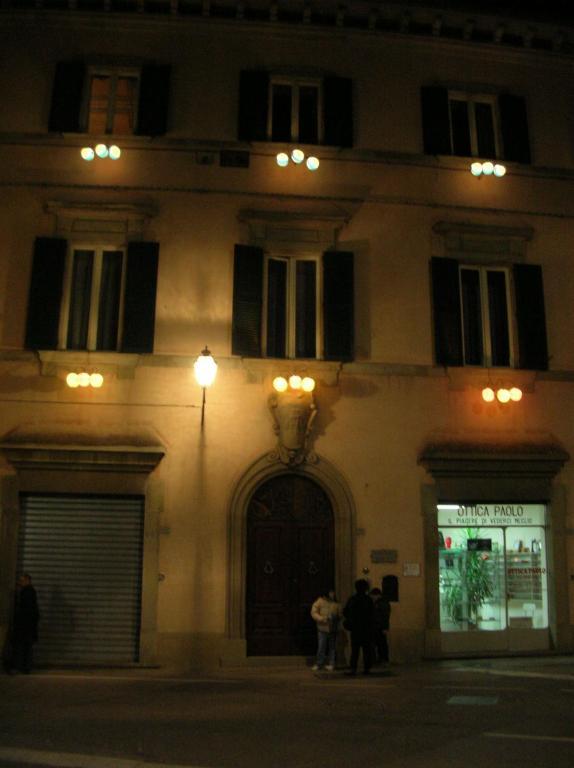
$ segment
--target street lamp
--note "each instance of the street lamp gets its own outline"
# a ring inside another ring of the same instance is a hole
[[[215,379],[218,366],[206,345],[194,363],[194,372],[197,383],[203,390],[202,400],[201,425],[203,428],[206,394],[206,388],[210,387]]]

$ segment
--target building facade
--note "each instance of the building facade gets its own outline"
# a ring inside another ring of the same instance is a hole
[[[574,513],[572,507],[574,431],[574,285],[571,279],[574,165],[573,29],[563,19],[506,16],[442,2],[440,10],[416,4],[164,0],[4,2],[0,15],[2,46],[0,141],[2,191],[0,353],[0,630],[6,640],[17,571],[31,572],[42,604],[38,664],[157,664],[199,668],[313,654],[315,640],[308,607],[318,594],[333,586],[343,601],[363,575],[393,599],[390,640],[392,660],[574,650]],[[219,365],[214,384],[203,390],[194,379],[194,361],[207,345]]]

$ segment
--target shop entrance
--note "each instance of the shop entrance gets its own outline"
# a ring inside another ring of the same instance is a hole
[[[469,504],[438,504],[438,539],[440,618],[443,650],[449,652],[479,650],[540,650],[548,647],[548,595],[545,527],[545,506],[536,504]]]
[[[247,578],[246,601],[246,635],[248,655],[312,655],[316,649],[316,630],[310,615],[311,603],[323,592],[334,587],[335,580],[334,557],[334,520],[332,504],[320,486],[308,477],[292,474],[283,474],[266,481],[253,493],[247,509]]]

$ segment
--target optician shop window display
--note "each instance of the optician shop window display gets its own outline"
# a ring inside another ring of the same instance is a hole
[[[540,504],[442,504],[438,505],[438,539],[440,614],[442,632],[497,631],[508,629],[542,629],[548,627],[548,605],[545,533],[545,506]]]

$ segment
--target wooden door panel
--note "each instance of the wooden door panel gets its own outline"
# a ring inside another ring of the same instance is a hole
[[[249,505],[247,517],[247,588],[246,625],[247,651],[249,655],[313,654],[316,649],[316,628],[310,616],[310,607],[317,596],[334,585],[333,511],[329,501],[322,489],[310,479],[296,475],[282,475],[263,484],[254,494]]]

